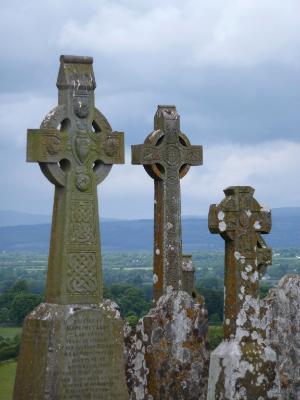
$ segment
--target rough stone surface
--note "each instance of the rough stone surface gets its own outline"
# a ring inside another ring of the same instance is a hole
[[[168,286],[172,286],[176,290],[182,290],[182,252],[181,217],[180,179],[185,176],[191,165],[202,165],[202,146],[192,146],[187,137],[180,131],[180,118],[175,106],[158,106],[154,119],[154,131],[146,139],[143,145],[132,145],[132,164],[142,164],[147,172],[154,180],[155,191],[154,210],[154,251],[153,255],[154,267],[153,295],[156,302],[165,292]]]
[[[267,338],[271,346],[276,352],[281,384],[281,392],[283,400],[296,400],[300,399],[300,275],[287,275],[280,280],[277,287],[271,290],[264,302],[266,312],[267,326]]]
[[[195,285],[195,269],[193,265],[192,259],[192,255],[182,255],[182,290],[185,291],[194,298],[198,297],[197,296],[197,293]]]
[[[14,398],[25,400],[81,400],[85,399],[98,400],[123,400],[128,398],[124,370],[124,360],[121,350],[123,346],[123,323],[115,304],[109,301],[96,305],[85,305],[79,304],[67,305],[49,304],[45,303],[41,304],[30,314],[25,319],[23,330],[21,350],[21,356],[18,363],[17,372],[18,379],[14,389]]]
[[[148,400],[152,399],[159,400],[175,399],[196,400],[206,399],[208,372],[209,355],[207,339],[208,326],[207,319],[207,312],[204,307],[203,299],[196,301],[188,294],[182,291],[177,292],[169,288],[168,293],[160,298],[156,306],[143,318],[139,322],[135,331],[128,331],[126,335],[127,353],[127,379],[130,392],[130,400]]]
[[[108,174],[113,164],[124,162],[123,133],[112,132],[110,125],[103,115],[94,107],[94,90],[96,86],[90,57],[62,56],[57,84],[59,91],[59,104],[44,119],[39,130],[28,130],[27,153],[27,162],[38,162],[42,171],[49,181],[55,185],[55,190],[46,292],[46,303],[39,306],[27,317],[24,323],[14,391],[14,400],[108,400],[125,400],[128,396],[125,375],[125,365],[123,355],[123,325],[118,312],[112,303],[102,301],[102,275],[97,194],[97,186]]]
[[[209,228],[212,233],[220,233],[226,243],[225,252],[225,272],[224,341],[211,353],[208,392],[207,400],[258,399],[280,399],[280,389],[279,376],[276,363],[276,353],[268,344],[265,338],[266,323],[263,317],[259,294],[259,278],[271,262],[271,251],[266,245],[259,233],[269,233],[271,226],[271,215],[270,211],[260,206],[253,196],[254,190],[250,187],[229,187],[224,191],[227,197],[218,205],[212,205],[209,214]]]

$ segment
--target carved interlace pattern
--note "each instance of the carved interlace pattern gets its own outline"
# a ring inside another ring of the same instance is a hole
[[[70,253],[68,256],[68,267],[67,271],[68,283],[67,282],[68,291],[72,293],[85,294],[83,293],[90,294],[95,292],[97,288],[96,263],[96,253],[85,253],[81,252],[79,253]]]
[[[73,201],[72,204],[71,218],[70,231],[70,238],[71,242],[78,243],[93,243],[95,240],[95,231],[93,206],[93,202],[87,201]]]

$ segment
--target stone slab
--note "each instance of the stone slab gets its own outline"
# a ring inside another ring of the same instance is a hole
[[[97,305],[61,305],[44,303],[40,305],[30,314],[25,318],[14,394],[14,400],[123,400],[128,399],[125,377],[125,371],[123,351],[123,323],[115,304],[107,300]]]
[[[235,339],[223,341],[211,354],[210,362],[208,390],[207,400],[254,400],[280,399],[279,385],[273,385],[276,380],[276,353],[268,346],[263,343],[259,344],[256,341],[252,342],[245,342],[241,343]]]
[[[300,275],[287,275],[280,280],[277,287],[270,291],[264,302],[266,310],[267,327],[266,334],[270,344],[276,352],[281,384],[281,394],[283,400],[296,400],[300,399]]]
[[[167,293],[159,299],[155,308],[151,309],[147,315],[139,321],[136,331],[127,333],[127,378],[131,400],[162,400],[166,399],[179,400],[197,400],[206,399],[208,374],[209,355],[207,337],[208,329],[207,312],[205,308],[203,299],[195,300],[187,293],[182,291],[177,292],[170,289]]]

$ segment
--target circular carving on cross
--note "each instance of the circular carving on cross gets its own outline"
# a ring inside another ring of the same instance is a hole
[[[111,156],[109,157],[116,156],[118,153],[119,143],[118,139],[112,137],[108,137],[105,141],[103,145],[103,149],[106,154],[106,155]]]
[[[87,190],[90,186],[91,180],[89,176],[85,174],[78,174],[76,178],[76,186],[79,190],[83,192]]]
[[[89,114],[89,109],[88,98],[86,97],[75,97],[73,101],[73,103],[74,113],[80,118],[86,118]]]
[[[61,140],[58,136],[47,136],[46,141],[46,147],[48,154],[53,155],[57,154],[58,153],[60,148]]]

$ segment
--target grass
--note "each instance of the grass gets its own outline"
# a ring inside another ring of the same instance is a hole
[[[0,327],[0,336],[5,337],[11,339],[13,339],[18,333],[20,336],[22,328],[20,327]]]
[[[10,362],[0,363],[0,400],[12,400],[13,392],[14,381],[15,377],[17,362],[13,361],[14,362]]]

